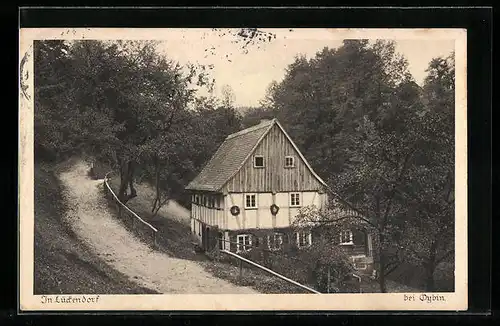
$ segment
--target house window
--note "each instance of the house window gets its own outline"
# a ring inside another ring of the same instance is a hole
[[[241,235],[237,235],[237,251],[239,252],[243,251],[247,251],[251,249],[251,235],[247,234],[239,234]]]
[[[353,262],[354,268],[358,270],[365,270],[367,269],[367,265],[365,259],[364,261],[365,257],[363,256],[355,256],[351,257]]]
[[[343,245],[352,245],[353,243],[353,234],[351,230],[342,230],[340,234],[340,244]]]
[[[297,233],[297,243],[299,248],[303,247],[307,247],[311,245],[312,243],[312,237],[311,232],[303,231]]]
[[[285,167],[289,168],[294,167],[294,157],[292,156],[285,156]]]
[[[256,155],[254,158],[254,167],[264,167],[264,157],[260,155]]]
[[[296,207],[300,206],[300,193],[291,193],[290,196],[290,206]]]
[[[255,208],[257,207],[256,202],[256,195],[254,194],[247,194],[245,198],[245,208]]]
[[[283,234],[279,233],[275,233],[272,235],[268,235],[268,248],[272,250],[279,250],[282,248],[283,240]]]

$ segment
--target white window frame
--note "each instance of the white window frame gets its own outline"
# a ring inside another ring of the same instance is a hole
[[[353,234],[352,230],[342,230],[340,233],[340,239],[339,244],[342,245],[353,245]],[[347,242],[343,242],[344,234],[346,232],[348,232],[349,236],[349,241]]]
[[[295,166],[295,157],[290,155],[286,155],[288,156],[285,156],[285,168],[294,168]],[[287,165],[287,159],[291,159],[292,163],[291,165]]]
[[[294,193],[290,193],[289,197],[290,207],[301,207],[301,194],[298,192],[292,192]],[[298,204],[294,204],[294,201],[291,199],[296,196],[298,196]]]
[[[259,208],[257,206],[257,194],[245,194],[244,199],[245,202],[244,203],[245,209],[255,209]],[[247,197],[249,196],[254,196],[254,204],[256,205],[252,206],[248,206],[247,203],[248,203],[247,201]]]
[[[262,155],[254,155],[253,160],[254,169],[255,168],[264,168],[265,166],[264,160],[264,156]],[[260,166],[256,165],[256,159],[258,158],[262,158],[262,166]]]
[[[368,266],[368,264],[365,259],[366,257],[366,255],[354,255],[356,256],[351,256],[351,258],[353,262],[354,268],[357,270],[366,270]],[[359,265],[365,266],[363,267],[359,267]],[[362,261],[357,261],[359,259]]]
[[[309,231],[300,231],[296,233],[297,246],[300,248],[303,248],[308,247],[312,245],[312,233]],[[302,235],[306,235],[307,239],[306,243],[305,245],[301,245],[300,239]]]
[[[271,235],[268,235],[267,238],[267,245],[269,250],[276,251],[281,250],[283,247],[283,238],[284,234],[276,232]],[[273,245],[276,241],[276,237],[279,236],[279,248],[271,247],[271,236],[273,240]]]
[[[242,252],[249,251],[251,248],[252,242],[252,238],[250,234],[240,234],[238,235],[237,236],[237,252]],[[245,244],[245,239],[249,240],[247,244]],[[243,242],[240,242],[240,239],[243,239]],[[245,247],[248,246],[248,249]]]

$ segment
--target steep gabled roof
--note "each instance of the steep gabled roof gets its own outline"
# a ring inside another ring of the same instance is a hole
[[[224,185],[228,181],[238,172],[273,126],[277,125],[285,135],[313,175],[317,178],[320,183],[326,186],[326,184],[313,170],[292,140],[275,118],[271,120],[264,121],[259,124],[229,135],[221,145],[206,165],[194,180],[190,182],[186,188],[188,190],[195,190],[219,192]]]
[[[220,146],[212,157],[195,179],[190,182],[186,188],[188,190],[219,191],[222,187],[241,167],[250,153],[255,149],[259,142],[273,125],[273,120],[262,123],[229,135]]]

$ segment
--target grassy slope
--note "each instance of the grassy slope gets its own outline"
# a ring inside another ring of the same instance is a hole
[[[34,256],[35,260],[34,294],[82,293],[89,294],[132,294],[155,293],[150,290],[138,286],[122,274],[114,270],[76,238],[69,226],[65,225],[63,214],[69,207],[63,200],[61,187],[50,166],[43,165],[35,165],[35,241]]]

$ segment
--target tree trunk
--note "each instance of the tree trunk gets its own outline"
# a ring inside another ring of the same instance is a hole
[[[134,179],[134,175],[135,169],[134,165],[132,161],[129,161],[128,164],[128,173],[129,177],[128,177],[130,192],[131,192],[128,199],[131,199],[137,196],[137,193],[133,185]]]
[[[133,185],[133,179],[134,169],[132,160],[125,163],[120,164],[120,184],[118,198],[125,204],[129,199],[136,197],[136,191]],[[127,188],[130,188],[130,195],[127,195]]]
[[[434,241],[431,245],[429,258],[425,265],[426,271],[426,291],[434,291],[435,286],[434,277],[434,273],[436,266],[436,257],[437,245],[437,241]]]
[[[155,178],[155,188],[156,192],[154,201],[151,212],[153,217],[157,215],[158,211],[168,202],[169,194],[166,190],[161,188],[161,167],[164,166],[166,161],[161,161],[158,157],[154,156]]]
[[[157,157],[154,158],[155,178],[155,198],[152,207],[151,211],[154,217],[154,215],[156,215],[157,210],[157,206],[159,206],[160,198],[159,196],[160,194],[159,190],[160,174],[158,166],[158,161]],[[156,209],[156,213],[155,211]]]
[[[155,175],[155,199],[151,210],[153,218],[155,216],[156,216],[160,208],[165,204],[167,200],[166,199],[162,200],[161,178],[160,164],[159,160],[156,156],[154,159]]]
[[[119,168],[120,176],[120,184],[118,196],[121,202],[122,201],[123,202],[125,200],[127,187],[128,182],[127,178],[128,174],[125,167],[124,168],[124,164],[120,162]]]
[[[384,236],[381,234],[379,234],[379,276],[378,281],[379,279],[380,292],[382,293],[387,293],[385,277],[386,275],[386,259],[385,254],[383,248]]]

